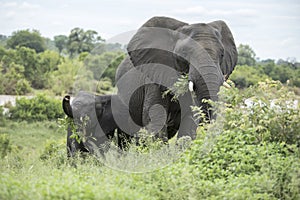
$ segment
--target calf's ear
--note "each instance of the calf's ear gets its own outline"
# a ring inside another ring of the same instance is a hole
[[[62,105],[63,109],[66,115],[69,117],[73,118],[72,108],[70,104],[70,98],[72,98],[68,95],[67,95],[63,98]]]

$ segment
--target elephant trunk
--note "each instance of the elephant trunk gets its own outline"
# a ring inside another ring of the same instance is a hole
[[[224,78],[219,66],[213,62],[213,61],[205,50],[197,51],[192,51],[189,58],[189,69],[188,73],[189,81],[189,91],[195,94],[195,98],[194,101],[197,106],[202,107],[202,109],[206,114],[208,118],[212,118],[212,114],[209,110],[210,106],[207,102],[203,102],[203,100],[209,100],[218,101],[218,94],[220,87],[224,82]]]

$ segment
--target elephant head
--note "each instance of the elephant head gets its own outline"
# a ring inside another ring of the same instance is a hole
[[[226,23],[222,21],[216,21],[209,23],[188,24],[171,18],[163,17],[154,17],[144,24],[137,32],[130,41],[128,45],[128,53],[132,62],[135,67],[141,66],[146,64],[163,65],[175,70],[180,74],[188,74],[189,88],[190,92],[195,94],[195,102],[197,106],[207,106],[202,100],[205,99],[217,100],[217,94],[220,87],[233,71],[237,61],[237,51],[233,37]],[[163,75],[167,70],[162,70],[158,73],[156,69],[156,73],[165,79],[171,80],[168,86],[174,84],[175,80],[167,74]],[[154,78],[157,77],[147,73],[147,76]],[[161,80],[155,80],[156,83]]]
[[[107,97],[104,97],[98,98],[94,95],[86,92],[79,92],[77,96],[73,99],[72,103],[71,103],[69,95],[65,96],[62,103],[63,109],[65,113],[68,117],[73,118],[74,122],[80,127],[82,127],[82,124],[85,123],[87,129],[93,128],[97,125],[98,121],[98,118],[101,118],[103,111],[105,107],[105,103],[107,103]]]
[[[93,152],[95,147],[99,147],[99,145],[105,143],[110,136],[110,132],[111,127],[115,127],[112,117],[107,109],[110,109],[110,105],[111,95],[101,96],[94,95],[87,92],[79,92],[77,96],[73,99],[72,103],[69,95],[65,96],[62,102],[62,106],[65,113],[68,117],[72,118],[75,124],[77,129],[76,131],[81,132],[83,137],[81,142],[79,145],[76,140],[70,138],[70,135],[73,135],[69,127],[67,141],[68,151],[71,151],[71,154],[79,148],[83,149],[87,149],[89,152]],[[72,146],[72,142],[76,142],[74,149]],[[105,123],[101,122],[105,121]]]

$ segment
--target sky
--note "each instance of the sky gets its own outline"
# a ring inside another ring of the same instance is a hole
[[[198,23],[202,22],[207,23],[216,20],[224,20],[230,28],[232,32],[237,46],[240,44],[246,44],[250,45],[260,60],[269,59],[279,59],[296,58],[299,63],[300,59],[300,0],[250,0],[246,1],[230,0],[154,0],[147,1],[143,0],[55,0],[48,1],[44,0],[0,0],[0,34],[10,36],[13,31],[25,29],[38,29],[43,36],[53,39],[53,36],[63,34],[67,36],[72,28],[79,27],[87,30],[89,29],[97,31],[100,36],[110,42],[126,42],[134,32],[145,22],[153,16],[163,16],[172,17],[188,23]]]

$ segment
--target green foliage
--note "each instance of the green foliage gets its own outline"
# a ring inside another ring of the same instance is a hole
[[[280,82],[269,81],[250,88],[242,93],[238,89],[234,88],[229,90],[222,88],[220,93],[221,99],[225,102],[216,104],[218,108],[218,117],[216,122],[212,124],[208,124],[204,129],[200,127],[198,131],[198,137],[188,154],[189,158],[188,162],[192,165],[196,165],[199,170],[195,170],[194,176],[201,180],[214,181],[217,185],[221,181],[220,189],[211,195],[220,195],[224,198],[232,198],[237,195],[241,199],[252,197],[258,195],[265,198],[288,199],[295,199],[299,198],[300,180],[295,181],[295,177],[299,177],[300,165],[299,149],[300,127],[299,123],[300,111],[299,104],[295,106],[294,101],[297,97],[286,89]],[[223,180],[230,184],[225,187]],[[246,104],[245,101],[251,99],[251,103]],[[243,188],[231,190],[230,187],[234,188],[239,187]],[[229,191],[229,193],[223,193],[219,191]],[[241,192],[235,192],[244,190],[248,192]],[[263,181],[261,185],[259,181]]]
[[[24,74],[24,66],[16,64],[13,61],[9,66],[5,74],[3,76],[1,73],[0,78],[1,82],[0,85],[0,89],[2,93],[12,95],[22,95],[27,93],[31,91],[30,83],[25,79]],[[1,62],[0,64],[0,72],[1,70]]]
[[[56,35],[58,36],[54,36],[55,47],[56,46],[58,49],[60,54],[62,51],[62,50],[66,48],[68,37],[64,35]]]
[[[35,75],[32,81],[32,85],[33,87],[38,89],[49,88],[51,87],[50,81],[51,73],[57,70],[58,69],[58,65],[60,64],[62,60],[59,54],[53,51],[51,51],[47,50],[39,54],[37,59],[38,61],[36,69],[35,70],[34,69]]]
[[[112,81],[112,85],[115,85],[115,77],[116,71],[121,62],[123,61],[126,55],[125,53],[119,52],[115,52],[116,56],[112,59],[107,67],[104,71],[102,75],[102,77],[107,77]]]
[[[179,97],[180,96],[185,94],[188,90],[188,75],[181,75],[178,79],[174,84],[174,85],[169,88],[165,91],[163,92],[162,96],[163,98],[167,96],[167,95],[171,95],[173,96],[171,100],[173,101],[177,101]]]
[[[0,34],[0,46],[6,46],[6,42],[8,38],[6,35],[4,35]]]
[[[254,66],[256,63],[255,57],[256,55],[252,48],[248,45],[246,45],[240,44],[238,47],[238,59],[237,64],[239,65],[243,65]]]
[[[26,145],[32,148],[19,154],[9,153],[5,159],[0,159],[0,199],[7,199],[84,199],[247,199],[300,199],[300,159],[299,142],[299,106],[291,106],[290,102],[297,97],[277,81],[268,81],[241,91],[234,87],[227,89],[222,87],[220,93],[221,102],[214,103],[219,115],[214,123],[202,124],[197,131],[197,139],[193,141],[189,149],[179,155],[166,162],[166,155],[173,151],[172,147],[178,145],[180,140],[170,141],[169,145],[163,145],[159,142],[150,143],[148,147],[135,145],[129,146],[128,151],[121,154],[105,153],[106,167],[93,156],[77,157],[67,159],[62,137],[65,137],[61,130],[57,131],[45,122],[37,124],[17,123],[9,122],[4,129],[0,126],[0,132],[5,132],[14,136],[11,140],[12,144],[19,144],[25,149]],[[127,173],[109,168],[110,167],[121,170],[132,165],[136,172],[140,172],[154,165],[158,167],[147,173]],[[148,144],[149,140],[147,136],[141,139]],[[144,159],[137,160],[137,156],[145,156]],[[52,138],[43,145],[47,137]],[[244,102],[251,98],[251,104]],[[33,150],[35,146],[39,150]]]
[[[99,94],[106,94],[111,93],[112,89],[113,88],[111,79],[107,78],[106,76],[105,78],[99,79],[101,80],[97,82],[97,87],[95,92]]]
[[[57,99],[53,99],[52,97],[46,97],[48,96],[42,94],[38,94],[38,95],[32,98],[27,98],[23,97],[21,98],[16,100],[16,105],[10,109],[10,118],[14,120],[22,121],[22,120],[31,122],[33,121],[54,120],[55,120],[60,117],[64,116],[64,114],[61,108],[61,101]]]
[[[3,106],[0,106],[0,125],[4,120],[4,110]]]
[[[107,153],[105,158],[108,165],[104,166],[94,156],[67,158],[65,144],[66,127],[70,125],[70,121],[59,120],[61,128],[54,122],[48,122],[64,116],[61,106],[61,101],[45,95],[39,95],[31,99],[19,98],[15,107],[10,107],[10,118],[19,121],[5,120],[4,124],[3,110],[0,106],[0,182],[0,199],[300,199],[300,132],[299,120],[300,116],[299,98],[284,85],[300,87],[300,70],[295,63],[281,61],[276,63],[272,60],[255,61],[255,52],[247,45],[240,45],[239,50],[239,64],[230,77],[237,87],[226,89],[221,87],[220,102],[215,103],[218,118],[212,123],[203,123],[198,127],[197,138],[188,150],[180,154],[174,148],[182,145],[180,140],[172,140],[167,146],[160,141],[153,142],[153,138],[146,135],[141,137],[141,145],[132,144],[128,147],[128,151],[121,154]],[[35,88],[48,88],[58,95],[75,92],[82,89],[103,94],[111,91],[114,84],[114,71],[126,54],[116,52],[105,52],[120,46],[100,43],[93,31],[86,35],[87,40],[82,39],[86,32],[77,28],[72,36],[73,44],[67,42],[64,47],[64,37],[59,50],[64,51],[72,46],[70,53],[74,56],[80,54],[79,58],[62,57],[53,51],[45,51],[38,53],[28,47],[22,46],[11,49],[0,48],[0,93],[23,94],[30,92],[30,83]],[[187,91],[187,78],[183,77],[168,91],[176,96]],[[111,169],[107,166],[121,170],[131,169],[131,171],[142,172],[154,166],[156,170],[146,173],[125,173]],[[89,54],[90,49],[97,47],[92,51],[102,55]],[[80,134],[74,134],[75,139],[80,139]],[[267,79],[280,80],[262,82]],[[12,151],[17,146],[20,151]],[[195,113],[201,118],[203,114]],[[298,104],[294,103],[298,99]]]
[[[12,62],[18,63],[19,61],[18,56],[17,58],[16,52],[15,50],[9,49],[7,50],[2,47],[0,47],[0,58],[1,64],[3,68],[4,73]]]
[[[12,149],[11,144],[9,138],[10,137],[6,134],[0,134],[0,158],[2,159],[10,152],[11,152]]]
[[[91,54],[86,57],[84,61],[84,63],[87,68],[88,69],[93,72],[93,75],[95,80],[99,80],[101,78],[106,77],[110,78],[113,82],[114,84],[115,73],[118,66],[126,55],[122,52],[104,52],[103,54],[97,55]]]
[[[292,86],[300,87],[300,68],[295,67],[295,66],[290,63],[286,62],[278,62],[278,64],[275,64],[274,60],[267,60],[260,63],[259,63],[258,67],[262,68],[265,74],[266,74],[274,80],[278,80],[282,83],[286,83]]]
[[[61,58],[57,52],[47,50],[39,54],[36,54],[34,50],[24,47],[20,47],[22,48],[17,49],[16,53],[19,59],[19,64],[23,65],[25,69],[24,74],[26,79],[30,81],[32,86],[33,87],[37,89],[45,88],[49,87],[49,81],[50,73],[56,70],[61,61]]]
[[[63,117],[65,118],[58,118],[58,125],[61,130],[61,131],[66,132],[70,129],[72,133],[73,134],[69,137],[72,138],[73,138],[79,143],[86,140],[85,136],[82,131],[77,131],[80,130],[81,130],[85,128],[87,123],[88,123],[89,119],[86,115],[86,117],[84,117],[82,124],[76,124],[74,123],[74,119],[67,116]]]
[[[25,47],[21,47],[16,50],[16,55],[18,59],[19,63],[18,61],[17,63],[24,66],[24,74],[26,79],[31,82],[35,82],[34,81],[36,77],[36,72],[38,68],[38,60],[36,52],[32,49]]]
[[[6,43],[7,47],[14,49],[21,47],[26,47],[35,50],[36,53],[43,52],[46,48],[45,42],[44,40],[38,31],[34,30],[33,31],[25,30],[21,30],[19,31],[13,32],[12,36],[8,39]]]
[[[254,85],[261,81],[263,81],[269,78],[268,76],[263,73],[262,69],[257,68],[255,67],[244,65],[240,66],[238,65],[233,72],[230,77],[230,81],[231,80],[235,83],[236,87],[241,88],[246,88],[252,85]]]
[[[268,81],[266,82],[261,82],[257,85],[251,87],[241,95],[239,90],[235,88],[225,93],[223,89],[220,93],[222,100],[226,102],[226,109],[224,109],[224,115],[229,118],[225,121],[228,122],[232,121],[235,123],[225,123],[224,128],[231,131],[235,129],[243,133],[252,133],[252,139],[256,142],[283,142],[289,144],[295,144],[299,141],[300,135],[296,130],[300,130],[300,124],[296,121],[300,116],[300,112],[298,100],[299,98],[292,92],[291,92],[278,81]],[[237,122],[236,118],[242,119]]]
[[[51,79],[50,81],[52,86],[52,90],[55,94],[60,95],[75,93],[81,90],[94,91],[96,86],[96,81],[93,80],[93,76],[92,73],[83,66],[83,63],[76,60],[72,60],[66,59],[64,60],[66,61],[58,65],[58,70],[54,71],[51,75]]]
[[[73,57],[83,52],[91,52],[95,47],[97,42],[100,42],[104,40],[99,36],[96,36],[99,34],[95,31],[91,30],[84,31],[83,29],[79,28],[75,28],[73,29],[72,29],[67,41],[67,48],[69,52],[71,57]]]
[[[66,153],[65,149],[65,145],[66,143],[65,139],[61,139],[63,140],[47,140],[47,141],[41,154],[40,157],[42,160],[51,159],[55,157],[56,156],[62,156],[62,160],[64,160],[63,157],[65,156],[61,155]]]

